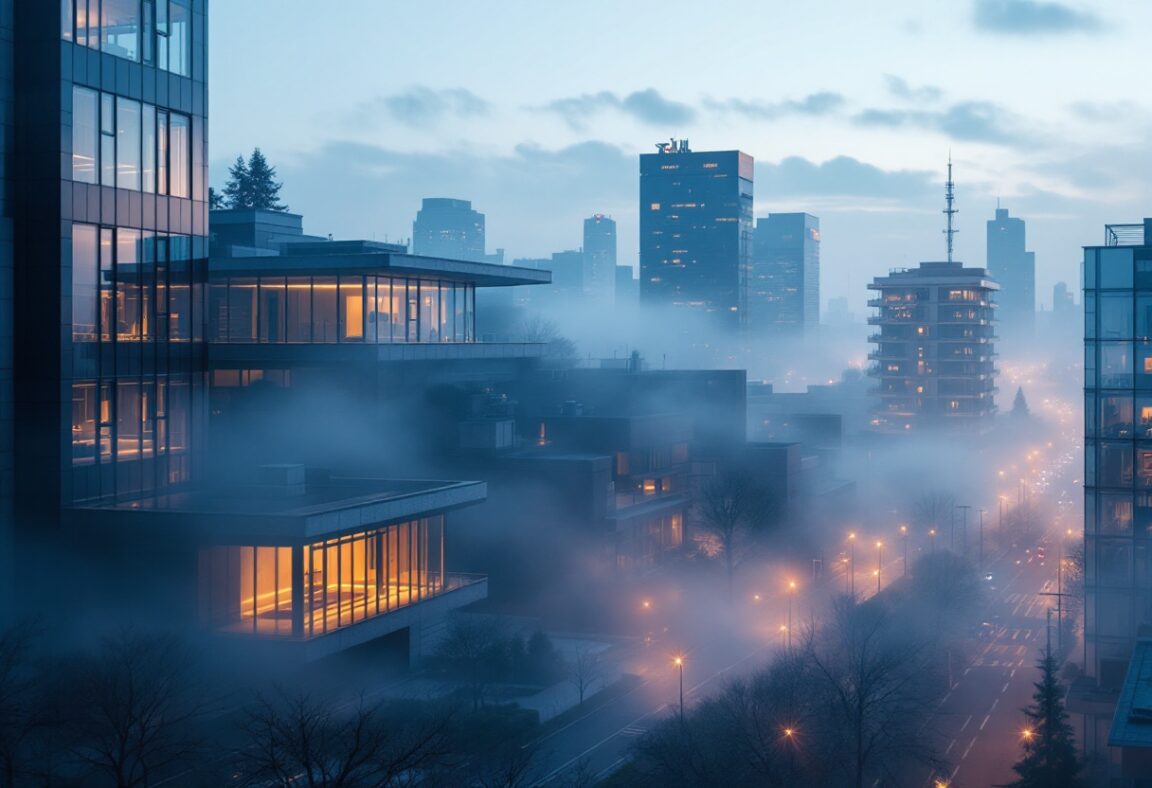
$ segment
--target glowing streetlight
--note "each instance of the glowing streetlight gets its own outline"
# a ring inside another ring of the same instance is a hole
[[[782,647],[786,647],[786,643],[789,633],[789,627],[782,624],[779,629],[781,635]]]
[[[929,530],[931,548],[931,552],[934,553],[935,551],[935,545],[936,529],[933,528]]]
[[[908,525],[901,525],[900,528],[901,536],[903,544],[903,573],[906,578],[908,571],[907,539],[908,533]]]
[[[1026,741],[1031,741],[1035,734],[1033,730],[1025,728],[1021,734],[1022,738]]]
[[[796,588],[796,584],[794,580],[790,580],[788,584],[788,608],[787,631],[787,649],[790,655],[792,648],[791,637],[792,627],[792,615],[793,599]]]
[[[854,583],[855,567],[854,549],[856,537],[855,532],[849,532],[848,537],[850,548],[849,571],[849,586],[850,596],[855,597]]]
[[[679,674],[679,701],[680,703],[679,710],[680,721],[683,726],[684,720],[684,658],[678,655],[674,660],[674,664],[678,668]]]
[[[876,572],[877,584],[877,594],[879,594],[881,590],[882,551],[883,544],[880,540],[876,542],[877,554],[877,568]]]

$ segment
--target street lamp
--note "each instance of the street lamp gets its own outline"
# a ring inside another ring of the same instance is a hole
[[[981,573],[983,573],[984,567],[984,519],[985,509],[979,508],[979,568]]]
[[[935,538],[937,533],[935,528],[929,530],[931,549],[931,553],[935,553]]]
[[[881,589],[882,552],[882,547],[883,545],[881,541],[876,541],[877,555],[877,568],[876,572],[877,582],[877,594],[879,594]]]
[[[786,641],[789,636],[790,628],[786,625],[781,625],[779,629],[781,634],[782,647],[786,647]]]
[[[901,525],[900,529],[903,545],[903,573],[906,578],[908,572],[908,564],[907,543],[908,529],[907,525]]]
[[[855,599],[854,582],[855,568],[854,549],[856,537],[855,532],[850,532],[848,536],[850,547],[849,574],[849,584],[850,596]]]
[[[792,616],[793,598],[796,587],[796,582],[790,580],[788,586],[788,608],[787,631],[787,650],[790,655],[792,651]]]
[[[680,700],[679,711],[680,721],[683,726],[684,720],[684,661],[681,656],[678,656],[673,660],[679,671],[679,702]]]

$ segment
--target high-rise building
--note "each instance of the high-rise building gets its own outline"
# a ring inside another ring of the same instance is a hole
[[[585,276],[584,293],[599,302],[612,302],[615,284],[617,252],[616,221],[602,214],[597,214],[584,220],[583,238],[584,242]]]
[[[10,195],[9,174],[12,164],[10,156],[13,136],[14,103],[13,56],[14,32],[13,0],[0,0],[0,627],[11,612],[12,576],[13,514],[12,505],[14,464],[13,445],[13,361],[12,322],[13,300],[12,284],[13,266],[13,203]]]
[[[995,412],[994,317],[993,294],[998,286],[983,268],[967,268],[958,262],[926,262],[913,269],[897,269],[867,285],[879,295],[868,303],[879,311],[867,321],[881,330],[868,338],[877,348],[868,355],[874,363],[868,372],[878,381],[879,405],[872,424],[879,431],[909,431],[933,426],[956,425],[974,426],[987,423]]]
[[[11,336],[0,331],[0,368],[4,369],[0,407],[5,458],[15,451],[14,482],[3,480],[4,494],[14,491],[17,550],[59,537],[63,514],[72,507],[177,491],[196,478],[201,468],[201,436],[207,414],[203,298],[207,264],[207,115],[206,0],[104,3],[99,15],[83,1],[0,3],[0,58],[12,59],[0,69],[4,212],[13,216],[12,232],[0,221],[0,266],[11,267],[11,291],[0,309],[13,325]],[[31,595],[60,585],[55,579],[21,576],[19,585]]]
[[[637,306],[639,294],[638,284],[633,267],[629,265],[616,265],[615,270],[615,296],[614,301],[616,305]]]
[[[485,261],[485,215],[473,209],[470,201],[450,198],[425,198],[413,224],[412,251],[418,255],[481,262]]]
[[[1035,254],[1026,250],[1026,231],[1024,219],[1009,217],[1009,210],[997,207],[994,219],[987,221],[987,271],[1000,285],[998,296],[998,317],[1003,334],[1029,333],[1033,328],[1035,316]]]
[[[1053,288],[1053,304],[1052,311],[1055,316],[1065,317],[1073,314],[1075,310],[1075,304],[1073,294],[1066,283],[1062,281],[1056,283]]]
[[[748,283],[748,324],[750,331],[757,333],[795,333],[810,329],[819,323],[819,255],[820,239],[819,218],[806,213],[780,213],[756,220],[752,259]]]
[[[1145,219],[1143,225],[1108,225],[1105,245],[1084,248],[1085,436],[1085,561],[1084,670],[1102,689],[1118,690],[1139,632],[1152,625],[1152,572],[1148,571],[1150,548],[1146,537],[1152,525],[1152,427],[1152,351],[1146,339],[1152,335],[1152,219]]]
[[[753,188],[753,157],[740,151],[693,152],[685,140],[661,144],[657,153],[640,155],[640,295],[642,303],[694,310],[711,315],[720,324],[731,328],[744,327],[747,303],[747,277],[751,251]]]

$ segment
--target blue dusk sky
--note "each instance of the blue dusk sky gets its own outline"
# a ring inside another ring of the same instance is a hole
[[[1079,246],[1102,241],[1105,222],[1131,222],[1152,214],[1152,102],[1144,82],[1152,62],[1147,46],[1152,4],[1138,0],[1063,3],[1028,0],[823,0],[755,2],[448,0],[413,2],[356,0],[230,0],[211,4],[210,121],[212,181],[219,188],[234,157],[259,145],[279,169],[285,202],[304,215],[306,231],[343,237],[407,239],[422,196],[469,198],[487,217],[488,250],[505,247],[508,260],[580,246],[582,218],[601,211],[619,222],[619,260],[637,264],[638,157],[669,137],[688,138],[695,150],[740,148],[756,157],[755,212],[808,211],[822,218],[822,300],[845,295],[862,315],[866,281],[890,268],[943,257],[943,179],[951,150],[958,193],[958,258],[972,265],[985,263],[984,223],[1001,204],[1028,221],[1029,247],[1037,252],[1037,294],[1048,305],[1054,281],[1078,285]]]

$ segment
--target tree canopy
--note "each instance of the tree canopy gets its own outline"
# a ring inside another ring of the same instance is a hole
[[[229,169],[229,178],[215,207],[272,211],[282,212],[288,210],[288,206],[279,202],[279,193],[283,183],[276,180],[276,171],[257,146],[246,161],[241,154]]]
[[[1056,676],[1057,660],[1047,652],[1038,665],[1041,672],[1040,680],[1035,683],[1034,703],[1023,711],[1028,721],[1022,738],[1023,758],[1012,767],[1020,777],[1009,788],[1079,788],[1085,784],[1080,776],[1081,764],[1077,756],[1072,730],[1063,702],[1063,689]]]

